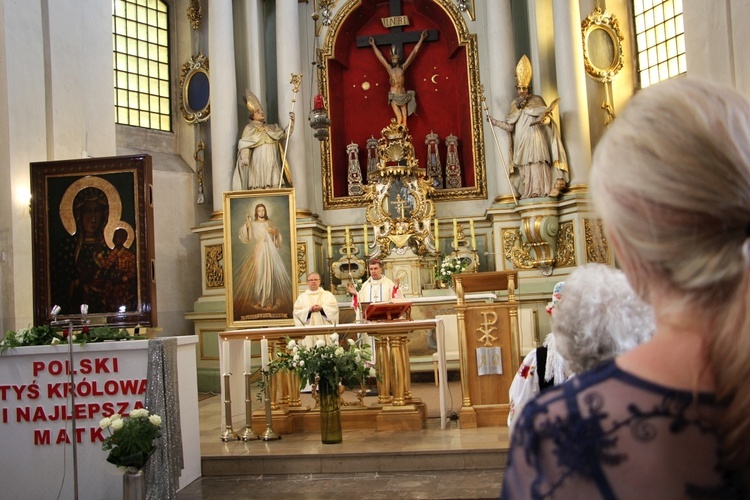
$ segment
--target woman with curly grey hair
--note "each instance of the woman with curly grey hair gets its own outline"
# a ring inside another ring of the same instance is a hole
[[[653,309],[639,298],[631,288],[623,271],[601,264],[588,264],[573,271],[565,282],[560,299],[552,313],[553,333],[557,349],[564,360],[569,373],[580,374],[593,368],[601,363],[635,347],[652,336],[655,329]]]
[[[591,194],[619,263],[637,294],[654,307],[657,329],[651,340],[551,390],[526,405],[515,428],[503,486],[503,498],[747,498],[750,487],[750,314],[750,103],[735,90],[683,77],[640,90],[610,127],[595,150],[590,181]]]
[[[603,264],[589,264],[575,269],[566,280],[555,285],[552,302],[546,308],[552,316],[553,332],[546,337],[542,346],[529,353],[516,374],[509,390],[510,404],[508,426],[511,433],[516,420],[526,403],[542,392],[565,381],[571,376],[585,372],[649,339],[654,334],[655,324],[653,309],[637,297],[622,271]]]

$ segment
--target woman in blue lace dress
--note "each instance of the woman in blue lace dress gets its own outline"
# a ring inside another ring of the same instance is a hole
[[[548,391],[526,405],[515,426],[503,487],[502,498],[746,498],[750,477],[750,312],[750,104],[736,91],[690,78],[662,82],[639,92],[605,134],[594,155],[590,189],[617,260],[638,295],[654,307],[657,328],[653,339],[586,373]]]

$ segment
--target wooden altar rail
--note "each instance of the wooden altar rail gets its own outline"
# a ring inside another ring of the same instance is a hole
[[[445,336],[443,321],[439,319],[424,319],[422,320],[402,320],[379,322],[353,323],[334,325],[289,327],[269,327],[227,331],[219,333],[219,341],[246,340],[259,341],[265,337],[268,341],[272,357],[275,350],[272,345],[284,350],[288,338],[299,340],[311,335],[329,335],[336,332],[341,337],[356,338],[358,334],[365,333],[376,338],[376,365],[379,393],[377,406],[379,409],[378,422],[403,420],[406,411],[416,411],[410,403],[410,370],[407,346],[407,334],[412,331],[432,329],[436,331],[438,357],[438,378],[441,428],[446,429],[447,417],[445,405],[447,385],[447,375],[444,346]],[[299,405],[299,385],[291,383],[289,399],[280,402],[289,406]],[[378,425],[378,429],[384,430],[389,429],[387,424]],[[279,401],[274,401],[276,410],[280,407]],[[392,393],[392,399],[388,398],[389,386]],[[219,348],[219,354],[223,357],[223,349]],[[233,390],[233,394],[243,394]],[[273,378],[279,379],[277,373]],[[223,359],[219,363],[223,367]],[[233,377],[243,376],[239,374]]]

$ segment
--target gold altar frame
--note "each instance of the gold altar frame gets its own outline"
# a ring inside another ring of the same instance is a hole
[[[474,185],[469,187],[436,190],[432,196],[433,200],[445,201],[456,200],[487,199],[486,159],[484,153],[484,125],[482,117],[482,89],[479,70],[479,54],[477,36],[470,32],[462,13],[452,0],[430,0],[447,14],[454,26],[459,45],[466,47],[466,64],[468,73],[467,77],[470,107],[469,112],[471,127],[471,140],[467,142],[472,151],[473,163]],[[318,91],[323,97],[326,107],[330,110],[330,101],[334,96],[329,95],[329,61],[335,57],[334,47],[340,27],[351,13],[362,4],[362,0],[350,0],[337,11],[327,30],[324,45],[316,54],[316,59],[320,62],[318,66]],[[336,152],[332,151],[330,137],[320,141],[324,209],[364,208],[367,204],[366,195],[334,196],[332,157]],[[474,15],[472,7],[470,15]]]
[[[223,201],[225,254],[226,319],[228,328],[237,328],[255,326],[290,326],[294,324],[293,315],[293,305],[298,293],[298,282],[296,228],[296,212],[293,188],[265,190],[225,192]],[[255,217],[259,205],[263,205],[272,226],[278,230],[280,240],[274,241],[284,268],[280,271],[288,275],[291,289],[287,295],[292,300],[283,300],[270,308],[247,305],[254,299],[241,291],[250,284],[243,272],[244,264],[251,256],[256,244],[241,241],[240,230],[251,219]]]

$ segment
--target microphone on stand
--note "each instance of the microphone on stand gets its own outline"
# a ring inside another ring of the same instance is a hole
[[[75,383],[74,379],[75,367],[73,360],[73,320],[69,318],[58,321],[58,317],[61,312],[61,307],[55,304],[50,311],[52,318],[50,327],[65,326],[68,332],[67,340],[68,346],[68,353],[70,398],[70,407],[75,409]],[[71,435],[75,437],[71,439],[73,464],[73,496],[74,500],[78,500],[79,496],[78,477],[77,435],[77,426],[76,411],[72,411],[70,420],[71,422]],[[81,310],[82,318],[85,320],[88,309],[88,305],[82,305]]]
[[[86,304],[82,304],[80,308],[82,321],[83,324],[86,324],[88,320],[87,319],[88,310],[89,306]]]

